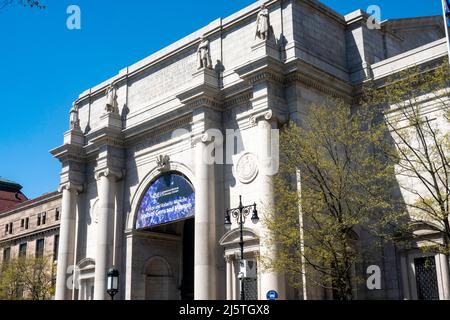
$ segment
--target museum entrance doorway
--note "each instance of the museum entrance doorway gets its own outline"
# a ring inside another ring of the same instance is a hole
[[[185,221],[183,231],[183,244],[182,257],[183,255],[182,264],[182,279],[180,291],[181,295],[181,300],[194,300],[194,255],[195,223],[195,219],[190,219]]]
[[[140,241],[133,243],[133,251],[137,253],[136,261],[140,260],[144,262],[143,275],[145,280],[140,284],[136,284],[137,291],[139,296],[144,295],[145,300],[194,300],[194,279],[195,203],[195,193],[192,183],[183,175],[176,172],[169,172],[159,176],[151,183],[141,198],[136,220],[136,228]]]
[[[194,258],[195,220],[192,218],[186,220],[173,223],[163,226],[153,228],[143,231],[153,238],[158,237],[158,240],[148,243],[147,252],[157,252],[157,254],[150,254],[151,258],[147,260],[144,269],[145,283],[145,300],[179,300],[192,301],[194,298]]]

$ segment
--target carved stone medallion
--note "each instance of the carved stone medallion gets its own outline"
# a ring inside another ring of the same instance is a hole
[[[236,171],[237,177],[241,183],[248,184],[254,181],[257,176],[259,171],[258,166],[258,161],[256,156],[252,153],[244,153],[240,158],[237,163],[236,167]]]

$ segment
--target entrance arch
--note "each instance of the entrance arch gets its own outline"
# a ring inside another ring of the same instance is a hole
[[[170,170],[165,172],[161,172],[159,168],[155,167],[152,171],[150,171],[140,184],[132,199],[131,205],[131,209],[127,217],[127,230],[130,231],[135,229],[136,222],[138,214],[140,204],[145,194],[149,187],[157,178],[165,173],[171,173],[180,174],[186,177],[190,181],[195,191],[196,189],[194,175],[190,168],[182,163],[170,161]]]
[[[148,202],[149,193],[162,191],[154,190],[156,182],[163,180],[165,176],[172,175],[183,178],[189,183],[195,195],[195,189],[191,171],[184,165],[177,163],[171,163],[169,171],[162,172],[156,168],[149,173],[140,184],[132,200],[131,210],[128,214],[126,236],[127,244],[126,279],[126,298],[133,300],[175,300],[184,299],[189,300],[193,297],[194,243],[194,217],[188,215],[184,218],[182,214],[176,219],[163,220],[162,224],[148,223],[146,219],[142,219],[142,213],[152,213],[155,203],[151,203],[151,210],[140,210],[144,200]],[[178,197],[176,204],[183,204]],[[163,200],[164,206],[167,202]],[[193,208],[195,213],[195,203]]]

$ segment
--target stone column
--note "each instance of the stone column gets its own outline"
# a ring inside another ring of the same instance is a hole
[[[118,173],[115,173],[108,169],[97,172],[96,177],[98,184],[99,203],[97,208],[98,212],[97,241],[96,249],[95,270],[94,300],[103,300],[107,299],[107,270],[112,267],[111,262],[112,264],[113,230],[113,226],[115,210],[115,195],[114,191],[116,182],[122,175]]]
[[[233,300],[233,274],[232,265],[233,261],[231,257],[227,256],[225,257],[226,263],[226,281],[227,285],[226,290],[226,299],[229,301]]]
[[[208,164],[207,154],[208,150],[207,146],[211,143],[211,139],[205,134],[197,142],[195,148],[195,173],[196,177],[195,220],[195,253],[194,262],[195,266],[194,277],[194,296],[195,300],[212,300],[216,299],[217,292],[216,287],[217,283],[216,270],[216,261],[215,257],[217,244],[215,234],[216,227],[215,220],[215,184],[214,165]]]
[[[448,258],[449,257],[444,254],[439,254],[440,260],[440,264],[441,268],[442,280],[443,296],[444,294],[443,300],[450,300],[450,288],[449,267],[449,263]]]
[[[277,125],[271,111],[269,111],[252,119],[253,122],[257,122],[258,128],[259,157],[260,177],[259,176],[260,183],[259,187],[260,201],[263,207],[261,211],[263,212],[261,224],[260,239],[260,253],[261,257],[266,257],[269,261],[277,259],[277,247],[272,243],[270,243],[265,236],[270,232],[264,226],[264,212],[272,212],[274,209],[274,200],[273,177],[277,172],[277,164],[279,160],[277,150],[272,148],[276,142],[272,140],[277,137],[272,135],[272,129],[277,129]],[[280,299],[285,299],[285,290],[284,275],[275,272],[271,270],[263,270],[261,272],[261,295],[260,299],[265,300],[267,292],[274,290],[278,292]]]
[[[400,254],[400,258],[401,274],[402,283],[403,299],[405,300],[409,300],[411,299],[410,295],[409,276],[409,271],[407,257],[407,252],[405,252]]]
[[[55,300],[65,300],[69,299],[69,292],[71,283],[68,284],[68,277],[72,275],[68,273],[74,261],[75,234],[76,220],[76,212],[77,194],[81,191],[82,187],[69,183],[68,183],[60,187],[62,194],[62,204],[60,228],[60,239],[58,251],[57,271]]]

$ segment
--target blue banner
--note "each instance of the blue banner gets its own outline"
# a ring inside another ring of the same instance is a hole
[[[447,20],[447,26],[450,26],[450,0],[443,0],[445,1],[444,4],[445,15],[447,19],[446,22]]]
[[[175,174],[168,174],[162,176],[152,183],[142,199],[139,209],[136,224],[136,229],[144,229],[194,217],[195,211],[195,193],[192,185],[185,177]]]
[[[449,64],[450,62],[450,35],[449,31],[450,23],[450,0],[442,0],[443,4],[444,24],[447,41],[447,45],[449,60]]]

